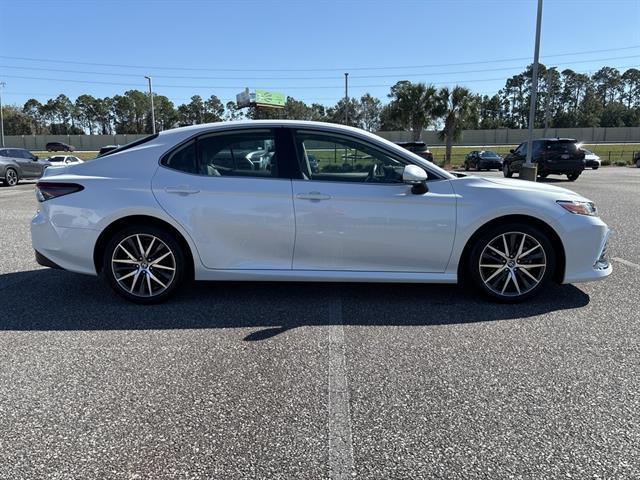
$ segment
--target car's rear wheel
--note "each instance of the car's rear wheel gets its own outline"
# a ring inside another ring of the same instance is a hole
[[[111,287],[120,295],[133,302],[144,304],[160,303],[170,297],[179,287],[184,276],[185,266],[185,256],[179,244],[171,234],[159,228],[151,226],[138,226],[125,228],[113,236],[108,243],[103,256],[103,271]]]
[[[16,186],[19,180],[18,174],[16,170],[12,168],[7,168],[5,172],[5,179],[4,177],[3,183],[7,186]]]
[[[503,170],[504,177],[508,178],[512,178],[513,174],[513,173],[510,169],[508,164],[505,164],[504,163],[502,171]]]
[[[471,251],[469,259],[469,274],[474,284],[485,294],[499,301],[511,303],[525,300],[536,294],[549,280],[554,272],[556,256],[551,243],[547,236],[539,229],[525,224],[512,224],[498,226],[483,233]]]
[[[569,181],[573,181],[577,180],[578,177],[579,179],[580,173],[581,172],[571,172],[573,173],[567,174],[567,177]]]

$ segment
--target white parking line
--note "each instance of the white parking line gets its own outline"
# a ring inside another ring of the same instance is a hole
[[[621,258],[616,257],[612,257],[612,260],[634,268],[640,269],[640,265]]]
[[[346,369],[346,362],[344,348],[344,330],[342,314],[342,300],[338,298],[330,303],[329,352],[329,384],[328,417],[329,451],[329,457],[330,479],[335,480],[353,479],[354,473],[353,452],[349,394]]]

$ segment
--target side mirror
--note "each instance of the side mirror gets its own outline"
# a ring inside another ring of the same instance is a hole
[[[403,171],[402,178],[404,183],[407,184],[412,185],[412,193],[417,194],[423,194],[427,192],[428,188],[426,184],[427,177],[427,173],[421,168],[415,165],[406,165]]]
[[[514,154],[515,152],[515,150],[513,149],[511,149],[509,150],[511,154]]]
[[[33,161],[38,161],[39,157],[36,155],[35,157],[34,155]]]

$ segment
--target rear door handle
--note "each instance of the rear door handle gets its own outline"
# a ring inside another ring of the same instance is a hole
[[[332,198],[331,195],[322,194],[322,193],[313,191],[315,192],[304,193],[300,193],[296,195],[296,198],[301,199],[315,201],[328,200]]]
[[[166,193],[175,194],[187,195],[199,193],[199,190],[194,188],[189,187],[189,186],[182,185],[180,186],[169,186],[164,189]]]

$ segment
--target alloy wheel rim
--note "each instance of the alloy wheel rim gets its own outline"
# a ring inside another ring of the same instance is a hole
[[[485,286],[495,294],[508,297],[516,297],[526,294],[538,286],[544,277],[547,266],[546,254],[540,242],[532,236],[522,232],[509,232],[497,236],[485,246],[480,256],[479,265],[480,276]]]
[[[149,234],[134,234],[123,239],[116,247],[113,252],[111,262],[112,273],[119,287],[128,293],[140,297],[154,297],[166,291],[174,280],[176,271],[176,263],[174,254],[167,244],[157,237]]]
[[[10,184],[8,185],[15,185],[17,182],[17,175],[15,171],[11,169],[9,169],[6,173],[8,183]]]

